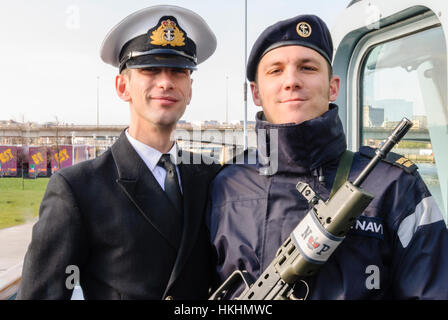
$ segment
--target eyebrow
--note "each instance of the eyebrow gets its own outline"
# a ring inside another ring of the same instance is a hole
[[[306,58],[302,59],[301,63],[310,63],[308,62],[319,64],[319,65],[321,64],[319,60],[314,58]]]
[[[298,58],[296,62],[297,62],[300,64],[311,63],[315,63],[319,65],[320,66],[321,64],[319,60],[311,57],[311,58],[306,57],[304,58]],[[273,59],[272,62],[267,61],[269,62],[266,65],[266,67],[276,66],[284,64],[285,63],[280,60]]]

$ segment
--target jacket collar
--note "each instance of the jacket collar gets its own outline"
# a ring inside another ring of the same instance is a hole
[[[257,142],[258,146],[260,162],[265,162],[270,158],[270,162],[275,161],[275,152],[277,149],[278,166],[277,172],[287,172],[306,173],[322,166],[327,163],[338,160],[347,147],[346,139],[340,119],[338,115],[338,106],[335,104],[330,104],[329,110],[319,117],[297,124],[292,123],[284,124],[273,124],[265,120],[263,112],[258,112],[256,116],[256,130],[258,138]]]

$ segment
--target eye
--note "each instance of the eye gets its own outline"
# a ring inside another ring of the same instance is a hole
[[[144,74],[155,74],[159,72],[160,72],[160,68],[152,67],[148,68],[141,69],[141,72]]]
[[[171,72],[175,74],[182,75],[189,75],[189,69],[174,68],[170,70],[172,71]]]
[[[269,75],[273,75],[278,74],[282,71],[281,68],[276,67],[274,68],[268,69],[267,74]]]
[[[303,67],[302,65],[302,70],[309,71],[315,71],[319,70],[314,66],[310,65],[304,65]]]

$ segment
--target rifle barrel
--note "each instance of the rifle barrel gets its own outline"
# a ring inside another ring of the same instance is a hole
[[[413,124],[410,120],[404,117],[394,130],[390,136],[386,140],[384,144],[380,148],[376,150],[376,154],[375,156],[352,184],[356,187],[360,187],[369,174],[380,160],[385,158],[390,151],[403,137],[409,130]]]

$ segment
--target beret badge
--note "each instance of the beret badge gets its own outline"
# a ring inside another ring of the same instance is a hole
[[[312,28],[311,27],[308,23],[304,22],[299,22],[296,27],[296,30],[299,36],[305,38],[309,37],[310,36],[312,32]]]

